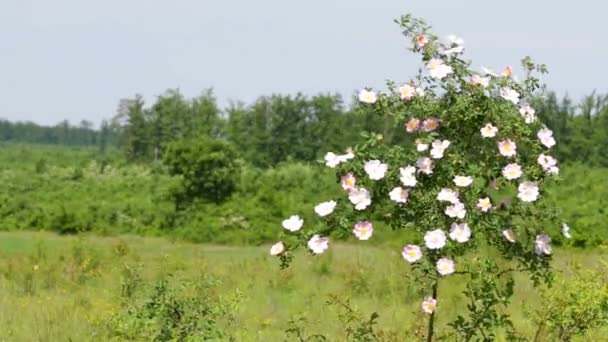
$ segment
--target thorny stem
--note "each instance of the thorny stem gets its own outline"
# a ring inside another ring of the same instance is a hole
[[[433,311],[430,316],[429,319],[427,337],[427,342],[433,342],[434,325],[435,311]],[[438,290],[438,280],[435,280],[432,287],[432,297],[436,300],[437,300]]]

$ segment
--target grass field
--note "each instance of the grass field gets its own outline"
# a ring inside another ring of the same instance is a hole
[[[350,306],[364,322],[373,311],[381,314],[376,328],[386,340],[402,341],[413,340],[416,333],[424,328],[426,317],[419,309],[420,295],[415,284],[408,276],[408,267],[393,248],[367,247],[360,245],[337,245],[329,253],[317,258],[299,254],[291,268],[281,271],[278,262],[267,255],[267,247],[224,247],[173,242],[158,238],[74,236],[64,237],[48,233],[0,233],[0,341],[36,341],[151,340],[161,335],[164,327],[192,331],[204,326],[212,340],[259,341],[282,341],[298,340],[294,335],[286,335],[285,330],[290,328],[299,329],[305,335],[322,334],[332,341],[345,340],[344,304],[350,299]],[[604,261],[608,253],[597,250],[555,250],[555,265],[566,278],[580,271],[580,265],[607,273]],[[519,284],[511,309],[516,326],[529,337],[537,330],[527,314],[542,304],[526,278],[516,277]],[[444,330],[446,322],[455,318],[456,306],[463,305],[459,285],[440,288],[439,331]],[[608,330],[596,329],[587,337],[591,341],[608,340]],[[340,304],[326,305],[331,295]]]

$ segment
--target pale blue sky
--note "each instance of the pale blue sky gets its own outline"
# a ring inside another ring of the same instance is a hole
[[[550,88],[578,99],[594,90],[607,93],[608,68],[602,66],[608,58],[605,35],[608,31],[603,23],[608,5],[601,0],[518,0],[504,1],[482,0],[451,1],[439,0],[310,0],[302,1],[280,0],[103,0],[0,0],[0,91],[2,95],[0,117],[15,120],[30,120],[51,125],[65,118],[77,123],[82,117],[97,122],[113,115],[120,98],[140,93],[149,101],[168,88],[179,87],[187,97],[198,95],[204,88],[213,87],[222,104],[231,99],[250,102],[262,94],[337,92],[349,96],[362,86],[382,87],[386,78],[401,82],[413,75],[420,65],[404,48],[405,43],[392,19],[408,12],[426,18],[440,35],[457,34],[465,39],[466,55],[475,61],[474,66],[484,65],[499,68],[506,64],[518,64],[521,57],[527,54],[548,65],[551,73],[545,80]]]

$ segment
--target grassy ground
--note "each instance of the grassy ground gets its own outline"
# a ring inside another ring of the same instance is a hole
[[[171,242],[164,239],[129,236],[115,237],[98,237],[92,236],[62,237],[48,233],[0,232],[0,341],[61,341],[152,340],[155,336],[150,332],[162,330],[160,320],[166,326],[179,315],[179,329],[185,329],[190,302],[210,309],[197,314],[213,321],[207,328],[225,332],[218,340],[232,339],[238,341],[289,341],[297,339],[284,333],[287,328],[300,328],[306,336],[321,333],[331,341],[345,340],[345,324],[339,320],[339,314],[344,312],[340,305],[326,305],[331,295],[340,301],[350,300],[350,305],[365,319],[373,312],[380,313],[378,328],[387,340],[408,341],[419,331],[423,331],[427,317],[419,309],[420,295],[413,279],[408,278],[408,267],[393,248],[367,247],[360,245],[337,245],[322,257],[297,256],[293,267],[281,271],[277,261],[268,256],[267,247],[224,247]],[[517,278],[518,289],[511,309],[516,326],[528,336],[533,336],[535,328],[528,314],[541,304],[530,282],[523,278]],[[555,265],[568,277],[582,265],[586,268],[600,268],[608,253],[597,249],[588,251],[572,250],[555,250]],[[446,323],[454,317],[463,304],[459,293],[463,285],[456,281],[440,288],[439,330],[444,332]],[[161,283],[172,289],[163,293],[162,307],[170,306],[173,311],[163,311],[151,304],[160,302],[153,294],[159,287]],[[593,341],[608,340],[608,330],[596,329],[587,337]]]

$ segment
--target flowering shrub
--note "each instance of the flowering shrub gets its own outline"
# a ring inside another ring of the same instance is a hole
[[[462,338],[492,340],[496,327],[502,327],[510,338],[518,338],[510,321],[501,311],[512,293],[513,279],[501,280],[516,271],[527,271],[535,282],[550,281],[551,235],[558,234],[561,226],[554,208],[544,200],[543,187],[559,174],[558,162],[551,155],[551,149],[556,143],[551,132],[536,119],[534,110],[527,102],[541,87],[537,74],[547,73],[545,66],[534,64],[529,57],[522,60],[524,78],[519,82],[510,65],[498,74],[484,67],[479,73],[470,68],[471,63],[463,58],[464,44],[462,39],[451,36],[445,42],[432,34],[428,24],[407,14],[398,21],[413,53],[421,55],[423,66],[417,76],[400,84],[389,82],[385,94],[367,87],[359,92],[360,105],[375,111],[379,117],[391,117],[396,125],[403,125],[403,138],[413,134],[415,143],[386,144],[380,134],[367,134],[367,141],[343,154],[327,153],[324,164],[335,170],[344,194],[342,198],[328,199],[314,208],[319,220],[315,223],[303,222],[297,215],[285,220],[282,240],[272,247],[271,254],[278,256],[287,267],[295,249],[306,246],[312,254],[321,254],[331,247],[330,235],[351,233],[361,241],[373,239],[378,232],[371,217],[382,218],[393,228],[415,230],[417,238],[404,242],[402,254],[405,263],[428,292],[420,298],[420,309],[429,315],[428,341],[433,339],[434,316],[442,311],[437,285],[455,276],[469,276],[470,281],[464,293],[470,300],[470,319],[460,316],[451,325]],[[496,249],[503,258],[497,261],[479,252],[482,247]]]

